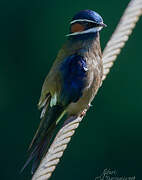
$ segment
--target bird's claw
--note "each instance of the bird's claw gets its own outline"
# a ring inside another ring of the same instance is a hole
[[[84,117],[85,116],[87,111],[92,105],[90,104],[88,104],[87,108],[82,111],[80,115],[80,117]]]
[[[81,112],[80,117],[84,117],[86,115],[87,109],[85,109]]]

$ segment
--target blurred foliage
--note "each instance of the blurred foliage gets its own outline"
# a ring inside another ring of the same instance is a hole
[[[59,49],[65,40],[65,35],[68,31],[68,24],[72,16],[81,9],[91,9],[100,13],[108,27],[101,32],[101,41],[102,47],[104,47],[115,28],[123,11],[127,5],[129,1],[125,0],[115,1],[95,0],[74,0],[70,1],[62,0],[56,0],[52,1],[44,0],[19,0],[1,0],[0,3],[0,60],[0,84],[0,104],[1,124],[0,129],[1,145],[0,170],[1,168],[0,179],[26,180],[30,179],[30,166],[20,176],[19,172],[26,159],[26,150],[36,130],[39,123],[39,113],[37,109],[37,104],[44,78],[48,72]],[[77,131],[63,157],[52,178],[53,180],[58,179],[66,180],[79,179],[85,180],[88,179],[93,179],[101,174],[104,168],[112,168],[117,170],[119,175],[128,176],[136,176],[137,180],[142,178],[141,172],[142,156],[142,109],[142,73],[141,69],[142,65],[141,40],[142,19],[140,19],[133,33],[107,78],[95,99],[93,106],[89,111]]]

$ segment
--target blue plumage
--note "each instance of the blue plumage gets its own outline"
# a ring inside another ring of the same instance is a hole
[[[62,87],[60,97],[61,102],[67,104],[68,104],[71,102],[75,102],[82,96],[83,90],[85,86],[86,77],[87,75],[86,70],[87,72],[87,67],[85,59],[81,56],[76,54],[68,57],[63,61],[60,67],[61,74],[62,78]]]
[[[99,24],[101,22],[103,22],[103,20],[101,16],[97,13],[95,11],[89,10],[83,10],[81,11],[75,15],[72,19],[72,21],[80,19],[85,19],[93,21]]]

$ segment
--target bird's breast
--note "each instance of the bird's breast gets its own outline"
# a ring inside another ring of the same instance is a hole
[[[103,70],[102,66],[103,67],[102,63],[101,54],[96,52],[95,53],[91,51],[90,53],[89,51],[84,54],[84,59],[86,60],[87,70],[86,84],[84,88],[82,97],[75,103],[71,103],[67,110],[69,115],[73,115],[80,114],[83,110],[88,108],[89,104],[91,104],[91,103],[97,92],[99,88],[102,81]]]

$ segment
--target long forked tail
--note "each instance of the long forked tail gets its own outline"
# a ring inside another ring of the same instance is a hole
[[[41,121],[41,122],[38,129],[36,133],[28,150],[29,152],[30,150],[30,155],[28,159],[24,165],[21,171],[22,172],[29,163],[32,159],[33,161],[31,173],[33,174],[37,168],[40,162],[46,153],[48,149],[48,147],[50,143],[50,141],[54,133],[56,126],[59,121],[63,116],[65,113],[65,107],[64,107],[61,105],[56,105],[51,108],[49,108],[49,109]]]

